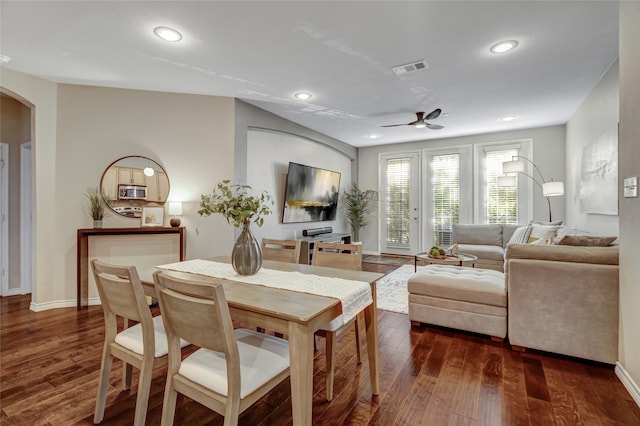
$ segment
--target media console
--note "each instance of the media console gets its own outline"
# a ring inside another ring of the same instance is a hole
[[[311,236],[303,236],[296,239],[301,241],[301,246],[299,263],[306,264],[311,264],[314,245],[316,242],[349,243],[351,242],[351,235],[348,233],[327,233]]]

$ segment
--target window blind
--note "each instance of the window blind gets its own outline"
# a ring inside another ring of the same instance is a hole
[[[387,246],[406,247],[409,245],[409,235],[410,213],[409,207],[410,185],[410,158],[396,158],[386,160],[386,179],[387,185],[386,190],[387,208],[387,237]]]
[[[508,149],[485,151],[486,179],[486,213],[487,223],[492,224],[518,224],[518,186],[517,188],[518,177],[516,176],[516,187],[498,187],[497,182],[497,177],[503,175],[502,167],[502,163],[506,161],[511,161],[513,156],[518,155],[518,148]]]
[[[460,184],[460,154],[456,153],[454,154],[433,155],[431,159],[432,177],[432,201],[433,209],[432,213],[433,217],[433,240],[434,244],[442,247],[449,247],[452,243],[452,225],[459,222]]]

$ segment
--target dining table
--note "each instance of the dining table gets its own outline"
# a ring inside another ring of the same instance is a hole
[[[239,322],[259,327],[286,335],[289,341],[292,420],[294,425],[312,425],[314,336],[315,332],[326,327],[343,314],[342,302],[338,298],[309,293],[304,290],[277,288],[260,284],[260,270],[252,279],[252,283],[236,281],[228,281],[223,284],[232,319]],[[351,280],[370,284],[372,302],[362,309],[365,321],[367,354],[369,366],[371,393],[376,396],[379,392],[379,369],[376,300],[375,282],[384,275],[372,272],[264,260],[262,266],[265,272],[270,270],[288,272],[298,281],[303,282],[306,274],[315,282],[324,279],[328,282],[333,278],[343,279],[347,286]],[[152,275],[156,267],[139,271],[146,295],[155,297],[155,288]],[[205,282],[207,277],[197,273],[162,269],[175,276]],[[223,256],[206,260],[219,263],[230,263],[230,258]]]

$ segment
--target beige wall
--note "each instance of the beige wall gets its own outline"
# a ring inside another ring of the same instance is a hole
[[[0,98],[0,126],[1,132],[0,141],[9,145],[9,181],[8,239],[9,280],[8,285],[9,293],[12,294],[20,289],[21,283],[20,244],[20,190],[21,144],[30,141],[30,127],[31,123],[30,108],[5,93]]]
[[[233,229],[220,217],[201,218],[196,212],[200,194],[209,192],[216,182],[233,176],[234,136],[234,100],[230,98],[188,95],[56,84],[29,75],[2,69],[2,87],[34,105],[35,125],[32,148],[35,166],[35,238],[34,287],[31,309],[38,310],[54,307],[74,305],[76,296],[76,229],[93,226],[87,213],[85,191],[87,187],[98,185],[103,170],[115,159],[128,155],[143,155],[157,160],[167,171],[171,184],[170,199],[185,201],[183,223],[187,230],[187,257],[192,258],[227,254],[233,245]],[[105,221],[105,226],[139,226],[137,221],[111,215]],[[98,245],[95,250],[104,250]]]
[[[34,212],[32,216],[33,226],[35,230],[33,243],[34,251],[34,260],[32,271],[34,283],[32,291],[32,304],[40,300],[57,300],[64,292],[64,286],[61,247],[58,241],[59,234],[57,228],[55,218],[48,210],[36,206],[55,206],[57,188],[55,184],[56,144],[57,88],[55,84],[42,79],[3,68],[0,68],[0,80],[3,90],[9,91],[12,96],[20,98],[22,102],[34,107],[33,111],[32,160],[37,169],[34,174]]]
[[[567,217],[567,221],[572,227],[587,230],[598,235],[617,236],[619,232],[619,217],[612,215],[591,214],[581,213],[579,196],[581,179],[581,163],[583,148],[596,141],[604,132],[616,128],[619,120],[619,92],[618,61],[615,61],[594,89],[573,115],[567,124],[566,161],[566,173],[565,194]]]
[[[620,2],[620,113],[619,156],[620,236],[620,314],[619,355],[621,371],[617,370],[624,380],[633,381],[635,391],[634,395],[636,402],[640,405],[640,265],[638,261],[640,257],[640,198],[624,198],[622,181],[625,177],[640,176],[640,83],[640,57],[638,43],[640,39],[640,2]]]

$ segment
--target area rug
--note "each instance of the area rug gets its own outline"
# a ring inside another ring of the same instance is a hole
[[[407,283],[409,276],[414,273],[414,265],[404,265],[377,281],[376,285],[377,295],[377,305],[378,309],[408,314],[408,298]],[[417,271],[419,271],[427,266],[419,266]]]

